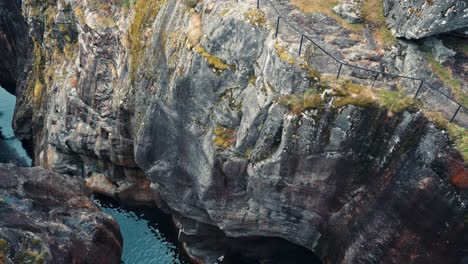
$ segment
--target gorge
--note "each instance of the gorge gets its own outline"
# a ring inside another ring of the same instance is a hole
[[[458,0],[452,5],[435,1],[312,1],[292,0],[258,1],[208,0],[199,1],[53,0],[0,0],[0,84],[18,97],[12,124],[17,137],[30,151],[34,168],[20,168],[0,164],[0,206],[2,214],[17,206],[22,215],[29,208],[44,226],[31,230],[24,226],[20,237],[29,237],[26,252],[42,252],[45,263],[64,263],[65,256],[77,263],[117,263],[123,253],[125,263],[176,263],[180,261],[199,263],[466,263],[468,255],[468,177],[466,159],[468,155],[467,112],[463,109],[449,122],[456,109],[467,102],[467,70],[466,29],[468,25],[468,7]],[[13,238],[10,223],[4,217],[0,222],[0,262],[17,263],[22,244]],[[297,34],[291,26],[297,27],[341,61],[367,69],[424,80],[437,89],[420,88],[419,82],[380,75],[375,77],[362,70],[334,63],[324,52]],[[152,232],[159,234],[151,224],[161,220],[163,251],[157,249],[158,242],[137,236],[130,248],[133,254],[148,255],[147,259],[131,259],[126,252],[126,240],[144,225]],[[51,219],[65,224],[70,235],[76,232],[78,239],[67,241],[68,248],[59,252],[53,245],[60,237],[45,230],[47,225],[56,226]],[[167,219],[154,207],[155,217],[142,218],[124,208],[156,205],[171,217]],[[119,202],[120,210],[103,198],[96,200],[103,212],[90,201],[91,190],[98,197],[107,197]],[[16,161],[4,145],[0,145],[1,162]],[[48,186],[55,192],[37,194],[26,186]],[[1,198],[15,193],[21,193],[26,205]],[[359,6],[363,12],[346,16],[350,4]],[[93,224],[95,229],[81,225],[80,213]],[[63,196],[79,202],[52,203]],[[361,16],[357,25],[345,18]],[[342,7],[333,9],[328,4],[339,2]],[[450,94],[451,101],[437,93]],[[2,129],[4,137],[12,134]],[[0,100],[7,97],[3,89]]]

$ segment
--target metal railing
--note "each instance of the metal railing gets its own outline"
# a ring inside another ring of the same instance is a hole
[[[303,44],[304,46],[304,40],[307,40],[329,57],[339,64],[339,66],[337,74],[336,79],[339,79],[341,73],[344,66],[364,71],[369,73],[374,74],[372,85],[373,88],[379,76],[385,77],[398,78],[414,81],[418,81],[419,85],[413,99],[416,99],[424,86],[436,92],[457,105],[457,109],[456,110],[450,119],[450,122],[453,122],[460,110],[468,111],[468,109],[463,105],[449,95],[438,89],[429,83],[422,79],[418,78],[383,72],[358,66],[356,65],[350,64],[339,59],[333,55],[317,43],[303,31],[297,28],[281,14],[271,0],[263,0],[268,2],[277,15],[275,34],[275,37],[277,37],[279,33],[281,19],[285,23],[295,31],[301,35],[301,38],[299,48],[299,56],[301,55]],[[260,9],[260,0],[257,0],[257,9]]]

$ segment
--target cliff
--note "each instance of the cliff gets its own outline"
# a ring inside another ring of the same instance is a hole
[[[95,263],[96,259],[101,263],[119,263],[122,249],[122,239],[116,222],[109,216],[102,213],[92,202],[89,198],[90,192],[86,188],[83,180],[76,177],[61,175],[39,168],[20,168],[13,165],[0,164],[0,263],[10,264],[17,263]]]
[[[384,0],[384,6],[385,14],[390,27],[394,30],[396,36],[411,39],[417,39],[443,33],[458,33],[467,36],[468,24],[468,3],[465,1],[432,1],[434,0],[420,1],[415,0],[407,1]]]
[[[458,263],[466,254],[467,230],[465,219],[467,207],[466,129],[446,121],[443,116],[452,110],[427,91],[422,93],[432,101],[414,101],[408,96],[417,90],[417,84],[398,90],[403,82],[379,82],[371,89],[369,76],[348,69],[337,82],[335,67],[309,43],[304,48],[303,58],[296,56],[300,36],[283,26],[278,39],[274,35],[276,17],[268,4],[257,10],[255,1],[115,1],[24,1],[22,12],[30,28],[34,59],[24,88],[20,90],[15,125],[17,131],[28,132],[34,139],[34,159],[36,164],[63,173],[81,176],[94,191],[131,203],[155,202],[172,214],[181,230],[181,239],[192,258],[211,263],[227,252],[238,254],[245,251],[246,258],[275,258],[260,248],[276,240],[314,252],[324,263],[381,262],[385,263],[426,262]],[[380,22],[373,21],[375,28],[354,29],[327,12],[318,13],[300,1],[278,1],[282,11],[314,34],[315,39],[347,61],[370,68],[382,68],[433,80],[440,84],[440,89],[463,97],[465,89],[464,75],[443,75],[450,80],[463,79],[452,87],[435,72],[421,44],[390,39],[379,30]],[[443,114],[421,111],[428,105],[440,106]],[[460,64],[452,59],[452,68],[459,68]],[[259,248],[250,247],[252,239]]]

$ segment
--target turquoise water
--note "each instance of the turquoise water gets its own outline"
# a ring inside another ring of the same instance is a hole
[[[23,147],[21,142],[15,136],[11,125],[16,101],[16,97],[7,92],[4,88],[0,87],[0,163],[14,163],[20,166],[31,166],[32,162],[31,159]]]
[[[113,216],[119,224],[124,242],[122,263],[129,264],[183,264],[188,262],[182,261],[177,246],[177,235],[171,223],[171,219],[157,208],[143,207],[124,207],[109,199],[97,195],[92,198],[95,202],[104,212]],[[14,163],[20,166],[31,166],[31,160],[21,143],[15,136],[11,124],[15,108],[16,98],[1,87],[0,88],[0,163]]]
[[[92,198],[98,206],[106,213],[111,215],[116,219],[120,226],[124,242],[122,263],[131,264],[182,264],[186,263],[180,256],[176,241],[177,239],[177,234],[172,226],[170,217],[157,208],[141,206],[137,207],[128,207],[120,205],[116,202],[102,196],[96,195]]]

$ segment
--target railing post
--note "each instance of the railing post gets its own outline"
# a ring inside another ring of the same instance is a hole
[[[424,83],[424,82],[422,79],[421,82],[413,99],[416,99]]]
[[[301,38],[299,52],[299,57],[301,54],[302,48],[304,37],[304,35],[301,35]]]
[[[257,9],[260,9],[260,0],[257,0]]]
[[[343,64],[341,63],[340,64],[339,71],[338,72],[336,80],[337,79],[338,80],[340,75]]]
[[[377,79],[379,75],[379,73],[377,73],[374,78],[371,88],[373,88]]]
[[[278,16],[276,28],[275,37],[277,37],[278,36],[279,26],[280,21],[281,17],[282,16]]]
[[[450,121],[450,123],[452,123],[458,113],[461,108],[461,107],[460,103],[459,106],[456,111],[452,117]]]

